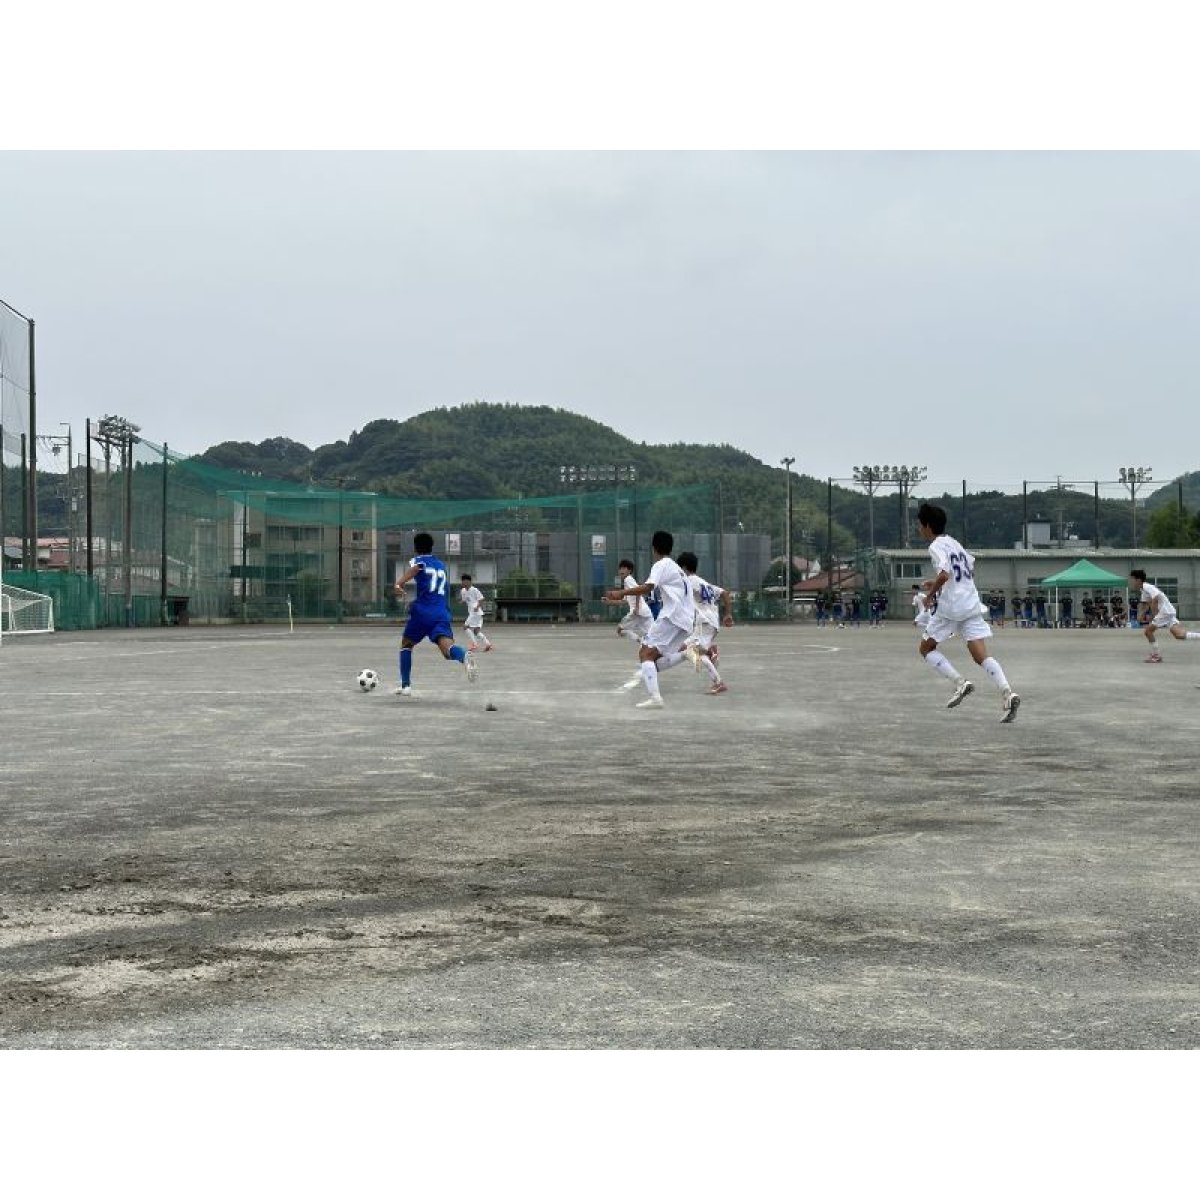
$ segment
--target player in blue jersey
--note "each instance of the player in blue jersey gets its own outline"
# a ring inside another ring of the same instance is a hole
[[[448,574],[443,563],[432,554],[434,541],[431,534],[423,532],[414,536],[414,556],[404,574],[396,580],[395,589],[399,595],[410,581],[416,580],[416,596],[411,605],[403,633],[399,655],[400,684],[394,694],[412,696],[411,682],[412,648],[425,638],[436,644],[444,657],[464,665],[468,681],[473,683],[478,675],[474,655],[454,643],[448,596]]]

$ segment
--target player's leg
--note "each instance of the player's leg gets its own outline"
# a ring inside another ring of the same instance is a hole
[[[399,655],[399,664],[400,686],[395,689],[395,694],[407,696],[411,694],[412,651],[415,643],[406,631],[402,637]]]
[[[1007,722],[1014,720],[1021,701],[1020,696],[1014,692],[1000,664],[990,653],[989,643],[986,638],[970,638],[966,643],[974,661],[983,668],[1002,695],[1003,710],[1002,721]]]
[[[1177,640],[1200,640],[1200,632],[1193,631],[1189,631],[1176,618],[1169,627],[1169,631],[1172,637]]]
[[[938,639],[931,630],[932,619],[918,648],[925,661],[939,674],[956,684],[955,692],[947,703],[948,708],[957,707],[974,689],[973,684],[962,676],[938,648]],[[941,624],[946,624],[943,618]]]

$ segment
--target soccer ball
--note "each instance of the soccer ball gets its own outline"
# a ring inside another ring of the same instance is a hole
[[[362,691],[368,692],[376,688],[380,682],[380,678],[377,672],[372,669],[364,669],[357,675],[357,683]]]

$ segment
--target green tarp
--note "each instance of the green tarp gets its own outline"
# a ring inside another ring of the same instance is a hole
[[[1043,578],[1041,586],[1064,589],[1079,588],[1127,588],[1127,578],[1110,572],[1093,564],[1086,559],[1081,559],[1070,567],[1056,574]]]

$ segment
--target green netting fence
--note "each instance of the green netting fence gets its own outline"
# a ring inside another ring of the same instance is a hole
[[[402,615],[392,584],[413,556],[412,534],[428,530],[455,580],[462,571],[471,574],[492,602],[514,601],[512,614],[615,620],[615,615],[600,602],[622,558],[632,559],[643,577],[650,567],[649,539],[656,528],[671,530],[678,550],[693,549],[712,576],[739,590],[756,591],[770,566],[770,537],[720,533],[716,489],[707,485],[671,489],[585,479],[572,491],[550,496],[447,500],[392,496],[289,482],[222,468],[145,441],[136,441],[128,470],[120,453],[84,462],[73,489],[88,517],[77,513],[70,551],[74,572],[25,573],[23,586],[56,594],[56,622],[60,628],[189,623],[374,620]]]

